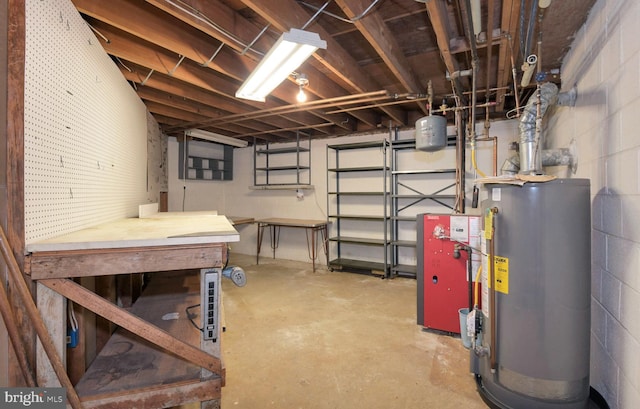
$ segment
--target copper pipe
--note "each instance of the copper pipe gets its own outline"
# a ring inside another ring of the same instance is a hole
[[[480,138],[476,140],[478,141],[485,142],[492,141],[493,143],[492,149],[493,153],[493,176],[497,176],[497,171],[498,167],[497,162],[498,161],[497,154],[497,141],[498,139],[495,135],[494,137],[490,137]]]
[[[244,120],[253,119],[278,114],[282,114],[308,110],[309,109],[318,109],[318,105],[324,105],[330,103],[335,103],[348,104],[359,103],[373,97],[388,98],[387,91],[382,90],[371,92],[353,95],[349,95],[319,100],[310,101],[303,104],[293,104],[271,108],[244,113],[234,114],[212,119],[205,121],[198,121],[185,124],[167,129],[167,132],[189,128],[195,125],[219,124],[231,122],[235,119]]]
[[[333,123],[324,123],[320,124],[314,124],[296,127],[284,128],[280,128],[276,131],[303,131],[310,128],[317,128],[333,126]],[[235,136],[238,138],[254,136],[262,135],[267,134],[274,132],[274,130],[267,131],[262,131],[243,134]]]
[[[464,176],[465,168],[466,152],[464,144],[465,139],[464,134],[464,124],[462,118],[461,111],[456,109],[455,114],[456,138],[456,196],[455,211],[461,214],[465,213],[465,180]]]
[[[497,353],[498,349],[497,334],[497,297],[495,273],[495,215],[498,211],[497,207],[490,208],[491,216],[491,238],[489,241],[489,265],[491,285],[489,289],[490,331],[491,346],[490,347],[490,368],[492,373],[494,373],[497,367]]]
[[[440,113],[452,111],[456,111],[465,110],[470,108],[473,107],[468,105],[466,106],[459,106],[442,109],[433,110],[432,113]],[[477,104],[474,106],[479,107],[487,107],[494,106],[498,103],[494,102],[486,102],[488,103],[481,104]]]
[[[428,100],[428,96],[423,98],[417,98],[400,100],[396,100],[389,102],[380,103],[349,108],[346,108],[338,110],[323,112],[326,114],[334,114],[366,109],[377,108],[385,106],[395,105],[420,101]]]
[[[43,348],[53,368],[62,387],[66,388],[67,395],[69,402],[73,409],[82,409],[82,405],[78,396],[66,372],[65,368],[53,342],[46,326],[40,314],[23,277],[10,245],[5,234],[4,230],[0,225],[0,249],[4,258],[10,276],[14,285],[13,289],[17,292],[21,300],[29,318],[41,342]]]

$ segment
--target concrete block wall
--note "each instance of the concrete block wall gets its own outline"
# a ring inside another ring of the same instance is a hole
[[[640,309],[640,176],[640,141],[637,124],[640,116],[640,3],[636,0],[597,0],[585,24],[578,33],[562,67],[563,92],[575,85],[578,92],[576,107],[556,107],[549,115],[546,135],[548,147],[566,147],[572,140],[576,143],[578,154],[578,171],[573,177],[591,178],[592,214],[592,320],[591,343],[591,385],[601,392],[612,409],[640,408],[640,322],[636,316]],[[558,170],[559,176],[567,176],[565,170]]]

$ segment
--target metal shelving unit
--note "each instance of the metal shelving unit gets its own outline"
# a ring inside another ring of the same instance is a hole
[[[233,146],[209,142],[190,140],[179,142],[179,170],[178,174],[180,179],[200,180],[218,180],[227,181],[233,179]]]
[[[254,141],[254,184],[253,188],[257,189],[272,188],[310,188],[311,184],[311,152],[310,135],[306,140],[302,141],[298,132],[295,146],[290,146],[275,148],[270,147],[268,142],[263,145],[257,145]],[[280,160],[275,160],[276,155]]]
[[[387,276],[389,275],[389,219],[388,215],[389,187],[388,140],[327,146],[327,205],[330,227],[329,242],[335,250],[336,257],[329,260],[329,268]],[[361,186],[372,186],[378,183],[378,190],[361,191]],[[373,178],[372,183],[362,183],[363,178]],[[370,158],[376,158],[377,163],[373,166]]]
[[[400,276],[413,278],[417,277],[416,224],[416,215],[425,211],[417,209],[417,205],[427,203],[453,211],[457,198],[456,194],[449,193],[452,189],[455,193],[456,179],[456,168],[426,169],[400,169],[400,156],[403,151],[415,150],[415,140],[391,141],[391,202],[390,218],[391,222],[390,257],[390,276]],[[455,140],[450,140],[447,146],[455,146]],[[400,231],[405,233],[404,238],[400,239]],[[405,257],[401,257],[401,251],[406,252]],[[416,262],[409,262],[405,260],[416,260]],[[439,186],[433,188],[434,183]],[[407,235],[407,231],[414,234]]]

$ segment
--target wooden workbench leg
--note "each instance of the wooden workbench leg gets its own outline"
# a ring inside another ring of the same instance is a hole
[[[37,307],[53,342],[56,350],[63,363],[66,362],[66,326],[67,322],[66,311],[66,299],[54,291],[39,283],[37,285]],[[36,353],[36,370],[37,382],[40,387],[61,387],[61,384],[39,339],[38,338]]]

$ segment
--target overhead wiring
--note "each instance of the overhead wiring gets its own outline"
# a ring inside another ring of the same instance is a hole
[[[190,16],[206,24],[231,41],[247,51],[252,51],[260,56],[264,56],[264,53],[254,49],[248,44],[227,30],[221,27],[199,10],[181,0],[164,0],[169,4]]]
[[[371,11],[381,0],[375,0],[363,11],[358,15],[350,19],[342,17],[330,12],[324,10],[332,0],[328,0],[324,5],[320,7],[307,3],[303,1],[298,1],[298,3],[304,6],[341,21],[352,24],[360,20],[368,15]]]

